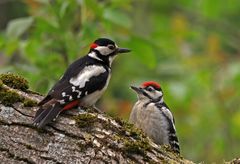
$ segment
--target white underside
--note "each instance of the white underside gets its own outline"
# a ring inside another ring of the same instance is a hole
[[[81,104],[79,105],[87,107],[90,106],[94,105],[103,94],[107,88],[107,86],[108,86],[111,75],[109,75],[109,76],[106,83],[105,87],[101,90],[96,91],[88,95],[86,95],[83,99],[82,97]]]
[[[136,127],[142,129],[144,133],[146,133],[155,143],[160,144],[169,144],[168,131],[168,123],[166,119],[157,108],[153,103],[151,103],[146,107],[142,106],[145,104],[143,102],[139,102],[139,100],[134,106],[131,113],[129,120],[131,123],[135,124]]]

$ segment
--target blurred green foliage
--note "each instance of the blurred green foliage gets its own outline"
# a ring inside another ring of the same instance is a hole
[[[65,70],[68,64],[87,53],[89,44],[99,37],[108,37],[116,40],[120,46],[132,49],[132,54],[120,56],[114,63],[113,74],[109,88],[101,100],[99,105],[109,113],[127,118],[131,108],[136,99],[136,95],[128,89],[130,84],[139,85],[142,81],[153,80],[160,82],[165,94],[165,100],[170,107],[175,116],[177,130],[180,141],[183,156],[194,161],[219,162],[232,159],[240,153],[240,74],[239,46],[240,40],[240,1],[236,0],[226,1],[215,1],[211,0],[193,1],[189,0],[169,1],[151,0],[153,1],[135,0],[24,0],[29,16],[11,20],[6,29],[0,33],[0,52],[4,54],[5,64],[1,68],[0,72],[13,71],[25,76],[29,81],[32,89],[45,94]]]

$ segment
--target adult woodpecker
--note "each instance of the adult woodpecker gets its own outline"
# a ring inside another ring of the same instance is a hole
[[[33,122],[37,127],[41,128],[58,116],[59,113],[77,106],[88,107],[95,105],[96,101],[100,98],[106,89],[108,85],[111,75],[111,65],[114,59],[118,54],[130,52],[130,49],[120,48],[111,40],[106,38],[99,38],[90,45],[90,50],[88,54],[72,63],[67,69],[62,77],[53,87],[49,92],[45,98],[38,104],[40,107],[36,114]]]
[[[168,107],[163,99],[163,93],[161,88],[159,84],[155,82],[151,81],[149,82],[145,82],[139,87],[131,86],[131,90],[132,89],[137,93],[138,99],[133,108],[130,115],[129,121],[135,125],[138,128],[142,129],[144,133],[152,139],[156,144],[163,145],[170,145],[173,150],[177,153],[180,153],[180,149],[175,127],[174,118]]]

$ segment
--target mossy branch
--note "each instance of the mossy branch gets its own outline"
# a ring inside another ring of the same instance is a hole
[[[112,118],[104,114],[100,114],[89,111],[75,109],[63,114],[53,123],[43,129],[36,129],[32,124],[32,117],[37,110],[36,103],[44,97],[30,92],[27,87],[18,87],[17,84],[20,77],[15,75],[11,76],[7,74],[8,80],[1,78],[7,76],[3,75],[0,76],[0,101],[0,131],[1,135],[0,142],[0,154],[3,163],[17,163],[21,162],[30,163],[193,163],[184,159],[180,156],[172,152],[166,147],[160,147],[152,142],[139,130],[135,128],[130,124],[123,121],[117,118]],[[27,105],[34,107],[23,107]],[[26,81],[21,79],[21,82]]]

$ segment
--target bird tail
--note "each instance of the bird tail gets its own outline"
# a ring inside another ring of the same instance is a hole
[[[179,155],[180,153],[180,148],[178,139],[176,135],[176,133],[172,134],[171,133],[170,140],[170,145],[174,152],[178,153]]]
[[[33,124],[39,128],[42,128],[43,127],[50,122],[59,115],[59,114],[62,110],[62,107],[59,102],[55,102],[57,103],[54,103],[50,105],[44,106],[46,105],[40,106],[40,107],[38,111],[36,112],[34,120],[33,119]]]

